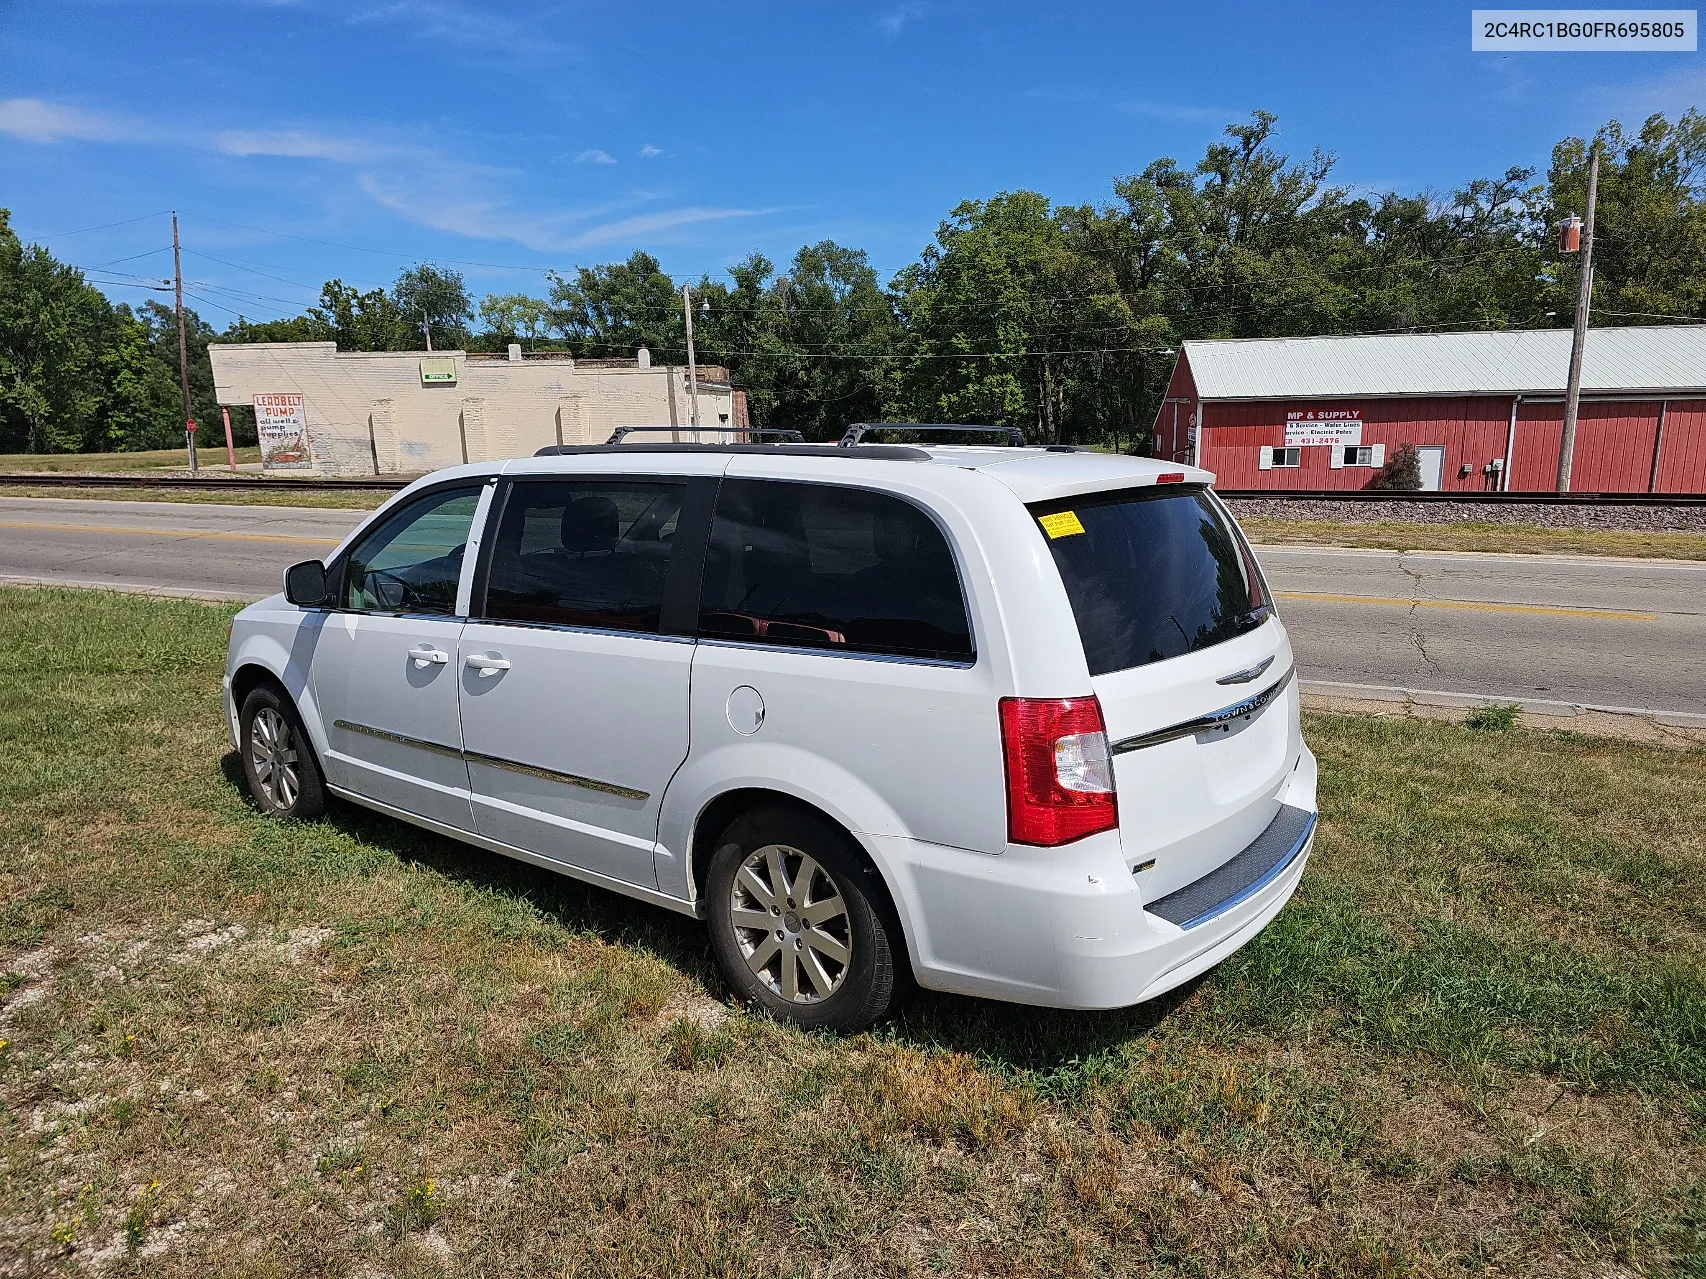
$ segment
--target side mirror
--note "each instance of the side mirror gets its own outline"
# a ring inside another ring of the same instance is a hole
[[[324,606],[327,602],[327,582],[325,565],[319,560],[306,560],[293,565],[284,571],[284,592],[287,599],[293,605],[304,608],[314,608]]]

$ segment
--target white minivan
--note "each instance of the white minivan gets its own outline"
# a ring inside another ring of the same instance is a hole
[[[1316,818],[1316,762],[1301,739],[1292,649],[1250,548],[1200,469],[1055,447],[623,444],[443,470],[400,491],[327,558],[287,569],[284,592],[243,610],[233,624],[224,687],[230,730],[256,803],[279,817],[313,818],[332,794],[448,836],[707,921],[716,961],[737,996],[804,1026],[850,1030],[879,1019],[904,984],[1039,1005],[1099,1010],[1145,1001],[1202,973],[1257,934],[1291,897],[1307,860]]]

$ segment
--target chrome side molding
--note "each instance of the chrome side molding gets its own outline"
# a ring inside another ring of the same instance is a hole
[[[464,758],[472,763],[480,763],[545,780],[592,790],[632,800],[642,801],[648,798],[648,793],[616,784],[527,764],[473,751],[463,751]]]
[[[337,718],[334,727],[473,763],[480,763],[545,780],[578,787],[637,801],[649,799],[649,793],[616,784],[449,746]]]
[[[458,748],[365,725],[342,719],[334,719],[334,726],[341,729],[455,758],[462,758],[462,751]]]
[[[1291,667],[1274,683],[1263,690],[1241,701],[1207,714],[1158,730],[1122,739],[1113,743],[1111,749],[1114,754],[1121,754],[1153,746],[1224,726],[1234,720],[1255,714],[1266,706],[1285,689],[1295,675],[1295,667]]]

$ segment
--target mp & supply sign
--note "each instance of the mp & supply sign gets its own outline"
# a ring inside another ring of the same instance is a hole
[[[1288,411],[1285,426],[1285,446],[1341,446],[1362,444],[1362,409],[1315,409]]]

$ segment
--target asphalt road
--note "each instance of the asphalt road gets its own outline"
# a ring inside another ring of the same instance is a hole
[[[1706,685],[1698,666],[1706,647],[1706,563],[1270,547],[1259,552],[1291,633],[1305,680],[1706,715]],[[328,552],[367,512],[0,497],[0,579],[50,581],[249,599],[278,591],[283,566]]]
[[[1706,562],[1269,547],[1258,552],[1293,640],[1303,678],[1319,681],[1575,703],[1594,707],[1706,714],[1706,685],[1699,663],[1706,650]]]
[[[282,589],[281,570],[293,562],[325,555],[370,512],[208,504],[0,497],[0,579],[48,580],[78,585],[144,587],[165,593],[181,593],[245,600],[257,599]]]

